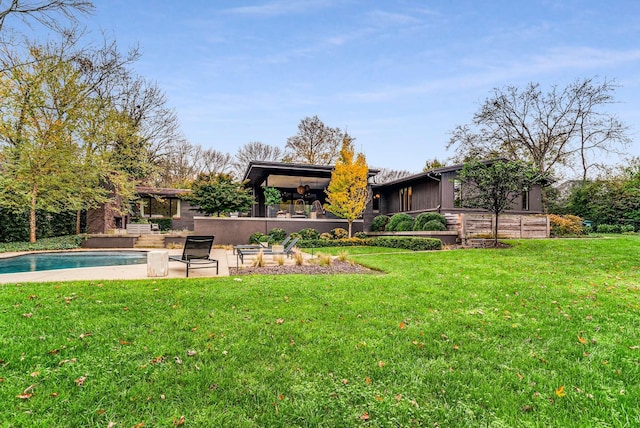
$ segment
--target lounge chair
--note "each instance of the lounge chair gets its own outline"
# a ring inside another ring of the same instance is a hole
[[[273,238],[270,234],[268,237],[267,241],[261,241],[256,244],[245,244],[237,245],[233,246],[233,254],[236,254],[238,250],[242,249],[247,250],[255,249],[268,248],[270,243]]]
[[[281,250],[276,250],[272,247],[265,248],[261,249],[248,249],[244,250],[240,249],[237,252],[237,266],[240,266],[240,264],[244,264],[244,256],[256,255],[261,252],[265,255],[285,255],[288,257],[293,253],[293,249],[300,238],[294,238]]]
[[[180,257],[176,256],[170,256],[168,260],[181,262],[186,264],[186,277],[189,277],[189,269],[209,268],[216,267],[216,275],[218,275],[218,260],[212,259],[209,257],[215,236],[187,236],[185,242],[182,255]]]

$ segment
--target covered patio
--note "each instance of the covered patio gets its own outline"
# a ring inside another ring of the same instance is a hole
[[[253,161],[249,164],[243,179],[252,190],[256,201],[250,212],[250,217],[261,217],[303,219],[336,219],[333,215],[325,211],[323,207],[326,202],[326,195],[325,191],[330,182],[333,165],[316,165],[258,161]],[[282,202],[276,206],[265,206],[264,187],[273,187],[278,189],[282,196]],[[374,176],[379,171],[370,169],[369,177]]]

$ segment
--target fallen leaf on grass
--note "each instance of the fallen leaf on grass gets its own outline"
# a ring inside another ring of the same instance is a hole
[[[81,376],[75,380],[75,382],[78,386],[82,386],[85,382],[86,381],[86,377],[85,376]]]
[[[368,412],[364,412],[360,417],[361,420],[364,421],[368,421],[370,418]]]
[[[563,397],[566,396],[565,387],[566,386],[562,385],[555,390],[555,395],[559,397]]]
[[[197,351],[193,350],[188,350],[187,352],[187,356],[195,356],[197,353]]]
[[[578,334],[578,340],[581,344],[585,345],[587,344],[587,340],[585,338],[581,337]]]
[[[21,395],[20,393],[17,397],[17,398],[25,400],[30,398],[34,395],[31,392],[35,386],[35,385],[32,384],[23,391]]]
[[[26,318],[30,318],[34,315],[31,313],[25,313],[21,315]]]
[[[406,324],[404,322],[400,322],[399,325],[399,329],[401,329],[401,330],[406,328]]]
[[[379,361],[378,363],[378,367],[381,368],[385,366],[385,362],[383,361]]]
[[[280,325],[284,323],[284,319],[280,318],[276,320],[276,324]]]
[[[183,416],[181,416],[178,420],[174,419],[173,424],[176,426],[180,426],[184,425],[185,421],[185,417]]]
[[[77,359],[75,358],[71,358],[73,359],[66,359],[59,362],[58,365],[61,366],[68,363],[73,363],[77,362]]]
[[[366,377],[365,379],[365,383],[368,385],[372,384],[371,383],[371,379],[370,377]]]

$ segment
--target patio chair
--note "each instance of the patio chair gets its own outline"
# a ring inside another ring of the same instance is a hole
[[[237,253],[237,266],[240,266],[240,264],[244,264],[244,256],[256,255],[262,251],[264,255],[285,255],[289,258],[293,252],[294,248],[296,244],[300,238],[296,237],[286,244],[286,246],[281,250],[277,250],[272,247],[260,249],[252,249],[244,250],[240,249]]]
[[[243,249],[247,250],[254,249],[268,248],[273,238],[270,234],[268,237],[267,241],[261,241],[256,244],[242,244],[233,246],[233,252],[234,256],[236,254],[238,250]]]
[[[217,276],[219,269],[218,260],[209,258],[215,236],[186,236],[182,256],[170,256],[168,260],[181,262],[186,264],[186,277],[189,277],[189,269],[210,268],[215,267]]]

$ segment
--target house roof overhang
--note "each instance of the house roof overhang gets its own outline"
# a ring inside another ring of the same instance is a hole
[[[136,188],[136,193],[141,197],[171,197],[178,198],[182,195],[191,192],[191,190],[187,189],[162,188],[138,186]]]
[[[309,185],[311,188],[320,189],[326,188],[330,180],[334,165],[316,165],[276,162],[256,161],[252,161],[249,165],[242,180],[247,182],[247,186],[255,187],[266,186],[271,186],[281,188],[295,188],[301,185]],[[379,169],[369,169],[369,178],[378,173]]]

